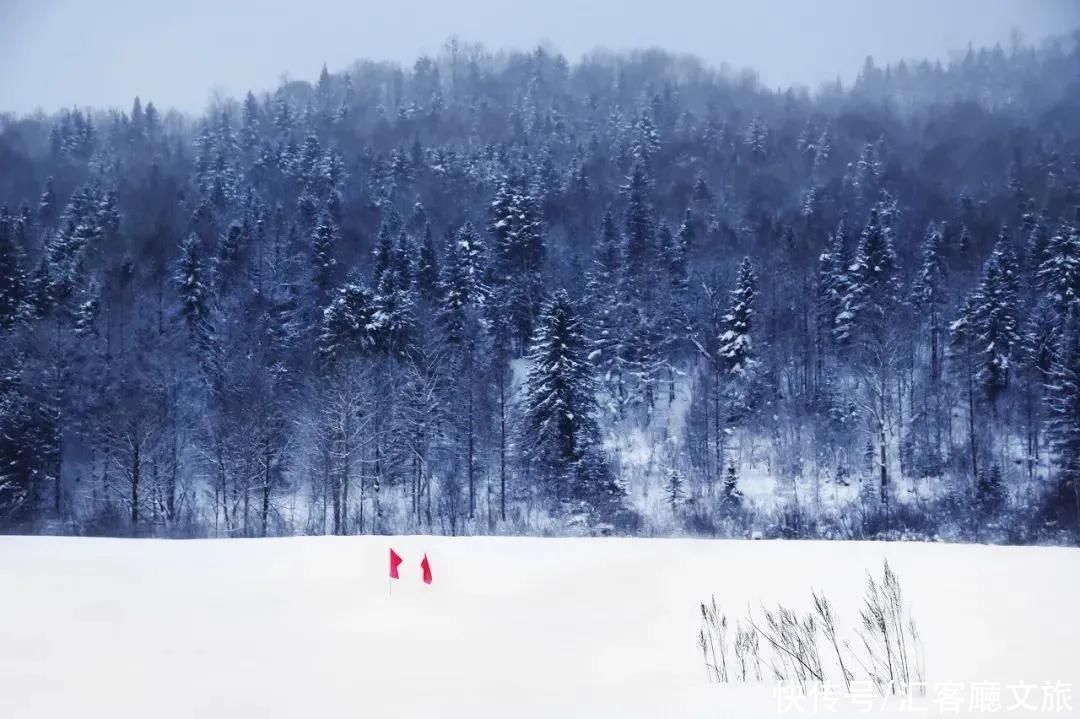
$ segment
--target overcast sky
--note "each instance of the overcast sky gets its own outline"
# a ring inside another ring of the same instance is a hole
[[[1028,41],[1067,32],[1080,25],[1080,0],[648,0],[303,0],[0,0],[0,111],[54,110],[64,105],[128,107],[135,94],[164,108],[202,111],[214,90],[230,95],[273,88],[284,73],[295,79],[314,79],[324,61],[333,70],[346,68],[359,57],[410,63],[420,54],[436,52],[450,34],[494,48],[528,48],[545,41],[573,58],[597,47],[621,49],[657,46],[697,55],[710,63],[754,68],[769,86],[805,85],[813,88],[836,77],[851,79],[868,53],[883,63],[905,57],[942,57],[967,45],[1007,44],[1014,26]]]

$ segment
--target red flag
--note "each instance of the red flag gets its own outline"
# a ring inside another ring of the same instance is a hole
[[[390,578],[395,579],[399,579],[398,567],[404,561],[391,547],[389,551],[390,563]]]
[[[423,572],[423,582],[427,584],[431,584],[432,580],[432,575],[430,565],[427,557],[425,552],[423,559],[421,563],[421,567]]]

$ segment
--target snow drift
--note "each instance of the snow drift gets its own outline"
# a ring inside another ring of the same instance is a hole
[[[779,709],[773,685],[709,685],[696,642],[702,601],[712,596],[734,616],[762,603],[807,608],[811,588],[825,592],[836,606],[841,629],[852,629],[867,570],[877,572],[886,557],[899,576],[924,640],[927,682],[1078,682],[1080,625],[1075,609],[1080,592],[1080,551],[1075,549],[906,544],[675,540],[375,537],[202,541],[108,540],[2,537],[0,546],[0,717],[16,719],[90,718],[453,717],[675,717],[772,716]],[[390,587],[387,555],[391,545],[404,557],[400,579]],[[419,562],[426,551],[434,571],[433,585],[421,583]]]

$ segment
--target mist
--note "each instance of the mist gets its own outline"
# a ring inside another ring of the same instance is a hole
[[[709,64],[754,69],[767,87],[805,86],[813,88],[836,79],[851,81],[868,54],[881,64],[905,58],[946,58],[967,46],[1009,45],[1017,36],[1029,44],[1070,31],[1080,22],[1080,6],[1067,0],[955,0],[945,3],[929,0],[888,3],[842,0],[809,3],[792,0],[758,0],[754,2],[671,0],[661,3],[555,0],[510,6],[499,0],[464,0],[454,3],[419,0],[407,3],[271,0],[193,0],[183,3],[149,3],[119,0],[91,3],[74,0],[2,0],[0,8],[0,111],[23,113],[69,106],[127,107],[136,94],[163,107],[198,113],[214,94],[231,95],[273,89],[282,78],[313,80],[324,62],[334,72],[362,58],[410,63],[424,53],[436,53],[450,35],[494,49],[523,49],[546,43],[574,59],[598,47],[614,50],[655,47],[697,55]]]

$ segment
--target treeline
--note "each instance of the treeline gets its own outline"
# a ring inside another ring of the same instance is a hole
[[[1073,37],[1036,48],[972,50],[947,65],[925,62],[879,68],[869,59],[853,86],[772,93],[746,73],[733,76],[660,52],[589,56],[576,65],[549,51],[494,53],[455,41],[409,68],[366,62],[261,96],[217,102],[199,119],[161,112],[137,99],[129,109],[0,118],[0,320],[0,526],[4,531],[177,536],[256,536],[299,533],[693,533],[736,536],[937,537],[1019,542],[1074,541],[1080,522],[1080,53]]]

